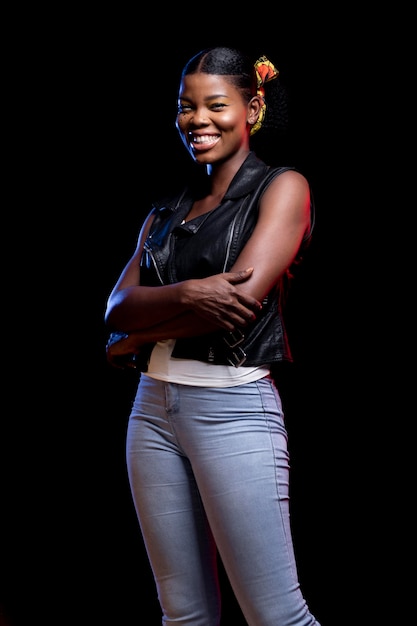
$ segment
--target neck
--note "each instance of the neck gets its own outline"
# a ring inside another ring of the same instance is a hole
[[[206,165],[206,171],[209,178],[212,191],[214,194],[219,190],[226,190],[231,181],[249,154],[249,150],[241,152],[237,153],[234,157],[225,161]]]

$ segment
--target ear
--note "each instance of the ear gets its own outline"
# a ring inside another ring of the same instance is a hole
[[[255,124],[257,120],[263,104],[263,99],[257,95],[252,98],[248,104],[247,121],[251,125]]]

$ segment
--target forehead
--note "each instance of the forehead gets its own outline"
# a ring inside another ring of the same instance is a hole
[[[236,94],[241,94],[238,90],[230,81],[229,76],[199,73],[184,76],[181,82],[178,95],[179,98],[184,98],[195,99],[200,98],[205,99],[216,96],[236,97]]]

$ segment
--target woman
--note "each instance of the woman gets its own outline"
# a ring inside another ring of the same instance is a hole
[[[135,366],[141,374],[127,430],[127,466],[133,499],[157,588],[164,625],[220,626],[221,602],[216,561],[218,551],[235,595],[249,626],[319,626],[305,602],[298,581],[289,520],[289,469],[287,438],[280,396],[270,369],[292,358],[283,318],[283,298],[290,274],[310,239],[313,222],[313,204],[307,179],[292,167],[269,167],[250,148],[251,135],[273,126],[274,114],[279,120],[280,97],[270,97],[278,110],[268,109],[268,87],[279,93],[278,70],[263,56],[254,65],[238,50],[219,47],[200,51],[184,66],[179,87],[176,127],[187,150],[203,172],[179,194],[155,204],[143,224],[136,249],[109,296],[105,319],[111,333],[107,348],[108,361],[118,367]]]

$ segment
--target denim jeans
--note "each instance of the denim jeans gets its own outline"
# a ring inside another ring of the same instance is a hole
[[[127,466],[134,503],[155,580],[165,626],[219,626],[221,606],[216,564],[216,546],[220,555],[232,588],[249,626],[320,626],[309,610],[300,590],[291,535],[289,515],[289,461],[287,447],[287,436],[279,393],[271,379],[265,378],[252,383],[226,388],[205,388],[162,382],[142,374],[130,416],[127,434]]]

